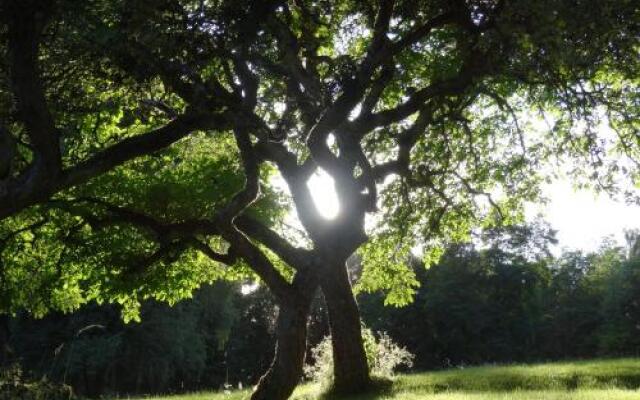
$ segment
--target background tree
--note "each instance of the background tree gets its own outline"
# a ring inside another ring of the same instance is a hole
[[[239,285],[219,282],[211,286],[206,285],[196,291],[193,299],[186,300],[172,307],[152,300],[145,301],[141,306],[141,322],[124,324],[118,309],[112,305],[90,303],[71,314],[52,313],[39,320],[22,313],[11,320],[9,332],[12,355],[6,361],[11,363],[18,362],[28,376],[38,378],[45,377],[49,380],[71,385],[77,395],[94,398],[110,396],[140,395],[223,388],[227,384],[237,387],[238,383],[246,385],[255,384],[269,364],[272,353],[275,312],[270,298],[262,289],[247,295],[241,295]]]
[[[546,341],[543,334],[548,306],[548,288],[551,277],[550,266],[552,259],[547,246],[554,241],[553,234],[544,225],[536,224],[529,226],[515,226],[492,230],[483,235],[481,241],[475,243],[451,244],[437,263],[426,270],[422,262],[414,259],[413,265],[419,285],[413,303],[401,308],[383,307],[384,296],[379,293],[360,295],[363,318],[374,330],[386,332],[416,355],[416,368],[440,368],[458,365],[537,360]]]
[[[635,261],[625,259],[625,250],[610,240],[604,240],[599,250],[588,254],[572,251],[553,257],[540,244],[553,242],[553,236],[538,227],[517,226],[490,231],[490,241],[478,240],[473,243],[450,245],[438,263],[427,269],[416,260],[413,265],[419,283],[414,302],[404,307],[384,307],[385,297],[383,293],[359,294],[363,319],[373,330],[384,331],[416,355],[415,365],[419,370],[491,363],[538,362],[545,360],[582,359],[601,357],[636,356],[638,352],[637,334],[639,322],[634,294],[637,290]],[[542,248],[537,257],[531,257],[533,247]],[[525,235],[517,234],[523,232],[539,232]],[[500,250],[491,244],[501,243]],[[518,244],[509,249],[508,242]]]
[[[616,165],[608,164],[607,153],[621,151],[634,158],[638,149],[632,141],[637,128],[638,13],[633,1],[381,1],[377,2],[327,1],[83,1],[2,1],[4,63],[2,67],[3,125],[18,145],[1,193],[0,214],[3,218],[2,287],[3,309],[25,306],[38,313],[53,308],[70,309],[90,298],[121,301],[132,318],[141,297],[173,301],[186,295],[199,284],[221,277],[240,276],[247,266],[270,288],[279,306],[276,359],[252,396],[256,399],[287,398],[299,379],[304,358],[307,314],[317,286],[322,288],[327,304],[333,341],[336,390],[347,392],[363,391],[369,381],[358,312],[344,262],[365,242],[363,288],[391,288],[389,302],[407,302],[417,281],[403,262],[415,241],[423,242],[428,263],[441,253],[444,242],[466,238],[472,228],[521,218],[522,201],[537,198],[541,166],[551,155],[574,156],[580,171],[595,171],[599,186],[609,188]],[[296,244],[274,223],[283,217],[273,202],[260,207],[261,192],[272,197],[267,176],[274,167],[285,180],[306,237]],[[318,169],[332,175],[342,210],[334,220],[325,220],[314,207],[307,182]],[[526,121],[530,109],[541,109],[552,129],[537,133]],[[602,142],[596,129],[605,117],[619,139]],[[381,211],[378,225],[365,233],[365,216]],[[215,190],[210,184],[218,173],[235,179]],[[189,140],[153,156],[143,157],[187,136]],[[158,170],[162,181],[153,186],[143,181]]]

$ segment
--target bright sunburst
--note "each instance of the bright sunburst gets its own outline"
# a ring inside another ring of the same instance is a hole
[[[322,216],[328,219],[334,219],[338,214],[340,210],[339,201],[335,191],[333,178],[323,170],[319,169],[316,173],[314,173],[307,183],[312,195],[316,207]]]

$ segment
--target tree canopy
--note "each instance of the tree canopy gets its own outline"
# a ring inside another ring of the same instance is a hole
[[[437,259],[446,241],[466,239],[473,229],[521,219],[523,201],[536,200],[550,161],[572,160],[573,171],[610,190],[620,173],[637,179],[639,93],[638,89],[639,9],[632,0],[299,1],[92,0],[80,3],[66,0],[1,1],[0,132],[1,303],[3,311],[25,307],[38,314],[52,308],[70,310],[91,299],[122,302],[131,318],[140,299],[151,297],[174,302],[202,283],[252,271],[268,286],[281,306],[279,348],[271,373],[260,387],[283,381],[297,381],[304,356],[304,323],[313,294],[320,285],[327,299],[334,345],[336,386],[355,391],[368,380],[357,311],[345,267],[345,260],[360,247],[366,264],[360,286],[365,290],[388,289],[390,303],[407,303],[417,282],[411,270],[403,264],[415,242],[423,243],[427,262]],[[319,169],[333,177],[341,211],[333,221],[323,218],[313,204],[307,181]],[[286,199],[294,206],[305,235],[294,241],[282,226]],[[291,387],[257,394],[255,398],[287,398]],[[278,193],[271,178],[278,173],[287,184],[287,193]],[[377,215],[370,227],[365,225],[366,216]],[[624,153],[626,164],[610,156]]]

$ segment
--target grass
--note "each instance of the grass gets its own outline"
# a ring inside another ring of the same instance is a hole
[[[522,365],[488,366],[401,375],[397,376],[388,392],[383,394],[352,397],[348,400],[610,400],[640,400],[640,359],[601,360]],[[146,398],[150,400],[240,400],[248,397],[249,391],[226,393],[198,393],[189,395]],[[313,385],[302,385],[295,392],[291,400],[316,400],[321,398],[318,388]]]

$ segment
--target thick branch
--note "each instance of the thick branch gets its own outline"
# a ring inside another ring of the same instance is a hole
[[[316,167],[313,159],[310,158],[303,164],[299,166],[296,155],[288,150],[281,144],[265,142],[259,142],[256,147],[256,150],[263,159],[271,161],[275,163],[286,182],[292,195],[294,203],[302,224],[312,237],[317,237],[320,233],[320,227],[324,225],[324,220],[315,207],[310,191],[307,185],[308,180]]]
[[[271,250],[290,266],[295,269],[299,269],[309,264],[309,252],[293,246],[285,239],[277,233],[257,220],[247,215],[243,215],[235,219],[235,224],[240,230],[253,239],[258,241]]]
[[[437,82],[417,91],[405,102],[394,108],[381,111],[377,113],[366,116],[362,116],[351,123],[352,129],[359,132],[366,133],[378,127],[385,126],[402,121],[418,111],[429,100],[435,97],[457,94],[463,92],[473,81],[474,76],[463,71],[455,78]]]
[[[50,202],[51,205],[82,216],[93,228],[100,228],[115,224],[126,223],[141,227],[153,234],[160,245],[158,251],[143,259],[135,269],[140,272],[169,254],[185,250],[190,247],[194,248],[216,261],[230,265],[234,263],[238,256],[241,256],[278,297],[285,298],[291,293],[290,284],[284,279],[265,255],[242,233],[230,225],[207,220],[191,220],[178,223],[163,223],[147,214],[111,204],[100,199],[85,198],[69,201],[60,200]],[[219,254],[194,236],[199,234],[220,235],[231,245],[227,254]],[[94,215],[92,211],[77,206],[82,203],[87,203],[101,206],[106,209],[107,215],[101,217]]]
[[[10,69],[12,86],[17,104],[18,114],[25,126],[35,153],[37,167],[49,176],[54,177],[61,172],[61,159],[59,141],[59,134],[48,108],[38,66],[38,58],[40,37],[52,12],[52,4],[48,1],[39,2],[35,1],[12,1],[1,10],[6,13],[5,17],[8,21],[8,39],[10,59]]]
[[[397,54],[403,50],[415,44],[429,35],[433,29],[455,22],[457,18],[455,14],[451,12],[448,12],[437,16],[429,20],[425,23],[417,27],[403,36],[403,37],[391,45],[388,52],[388,56],[392,56]]]
[[[235,129],[234,133],[241,157],[246,180],[244,188],[233,197],[229,204],[216,215],[215,220],[220,228],[220,234],[227,242],[232,243],[238,253],[260,277],[280,300],[287,298],[291,293],[291,286],[277,270],[265,254],[244,235],[234,224],[235,219],[258,198],[260,186],[259,179],[259,169],[260,161],[251,142],[249,133],[241,129]]]
[[[183,138],[195,130],[202,129],[217,129],[222,128],[228,124],[226,116],[222,115],[185,115],[177,118],[165,126],[144,134],[125,139],[95,155],[89,159],[63,171],[57,177],[42,176],[38,168],[33,166],[25,171],[21,176],[9,180],[0,191],[0,220],[16,213],[30,206],[47,200],[56,193],[64,189],[83,183],[132,159],[158,151]]]
[[[65,171],[60,186],[66,188],[85,182],[91,178],[110,170],[129,160],[161,150],[187,136],[195,130],[220,129],[229,123],[224,116],[216,115],[184,115],[175,119],[164,126],[144,134],[125,139],[114,145],[104,150],[87,160]]]
[[[263,252],[255,245],[240,231],[233,227],[228,226],[221,228],[223,238],[231,244],[238,253],[249,265],[254,272],[260,277],[279,300],[283,300],[289,297],[292,293],[292,287],[282,276]]]
[[[232,246],[228,250],[226,254],[222,253],[219,253],[214,250],[207,244],[195,238],[191,238],[188,243],[195,249],[199,251],[205,255],[212,260],[230,266],[234,264],[237,260],[237,254]]]

